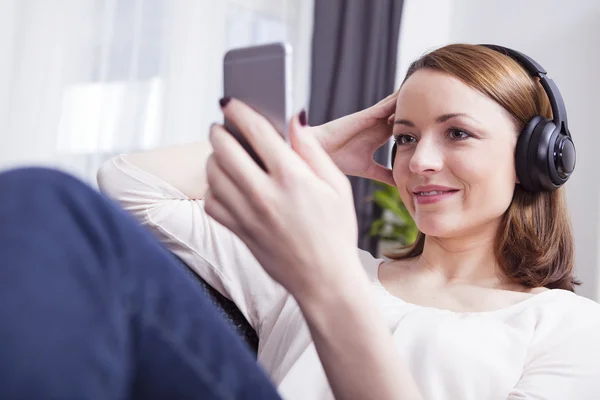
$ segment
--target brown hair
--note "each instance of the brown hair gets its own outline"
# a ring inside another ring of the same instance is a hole
[[[511,204],[503,217],[495,243],[495,254],[501,268],[511,281],[530,288],[537,287],[557,288],[573,291],[578,282],[574,277],[574,250],[573,237],[563,188],[550,192],[529,193],[516,184]],[[548,98],[540,84],[517,62],[508,56],[483,46],[464,44],[452,44],[430,52],[411,64],[403,83],[415,72],[421,69],[431,69],[444,72],[462,81],[497,102],[512,116],[519,133],[533,116],[541,115],[551,119],[552,113]],[[385,254],[388,258],[397,260],[415,257],[422,253],[426,236],[420,232],[412,245]]]

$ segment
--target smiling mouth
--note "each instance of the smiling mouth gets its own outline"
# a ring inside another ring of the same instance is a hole
[[[456,190],[451,190],[441,191],[437,190],[439,191],[418,192],[414,193],[421,196],[432,196],[440,194],[448,193],[458,191]]]
[[[437,203],[444,200],[450,198],[460,190],[433,190],[435,191],[418,192],[414,192],[414,196],[417,204],[423,205]]]

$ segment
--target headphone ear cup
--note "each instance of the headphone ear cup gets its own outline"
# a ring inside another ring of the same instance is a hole
[[[576,152],[574,144],[570,136],[564,134],[562,131],[557,133],[557,137],[550,143],[553,147],[549,148],[550,154],[554,155],[552,164],[550,162],[550,178],[555,185],[562,186],[569,178],[575,169],[576,159]]]
[[[391,166],[393,169],[396,153],[397,149],[397,145],[394,141],[393,147],[392,145],[391,156]]]
[[[537,191],[533,176],[531,167],[533,163],[531,159],[532,152],[531,151],[532,138],[537,126],[545,119],[540,116],[536,116],[530,120],[523,129],[518,138],[515,153],[515,167],[520,186],[527,191],[533,192]]]
[[[536,191],[550,191],[554,190],[561,185],[556,186],[551,177],[550,169],[552,164],[554,164],[553,151],[554,144],[558,135],[557,129],[553,121],[545,119],[535,126],[530,144],[530,177],[531,175],[533,185]]]
[[[531,192],[548,191],[552,191],[556,189],[566,182],[566,179],[562,179],[556,174],[557,167],[554,158],[554,150],[559,134],[558,129],[552,120],[546,119],[540,116],[535,116],[522,132],[523,142],[517,144],[517,155],[516,159],[517,173],[522,186],[526,190]]]

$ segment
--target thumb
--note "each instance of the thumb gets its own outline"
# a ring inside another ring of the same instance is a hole
[[[315,174],[320,178],[335,187],[339,189],[339,183],[345,176],[338,168],[315,136],[309,131],[305,125],[306,119],[306,113],[304,110],[292,118],[289,126],[291,147],[306,163]]]
[[[393,171],[389,168],[387,168],[380,164],[375,162],[373,162],[369,167],[365,174],[367,178],[375,180],[392,186],[396,186],[396,183],[393,177]]]

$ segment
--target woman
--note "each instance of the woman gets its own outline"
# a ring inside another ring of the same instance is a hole
[[[210,130],[214,152],[207,161],[208,194],[198,193],[199,179],[188,172],[200,175],[204,161],[183,149],[152,152],[113,160],[100,174],[101,186],[161,237],[173,251],[215,287],[237,303],[259,333],[259,359],[285,398],[320,398],[328,391],[325,376],[318,366],[319,356],[335,393],[342,394],[349,381],[365,384],[364,389],[351,397],[402,398],[396,391],[420,392],[424,398],[583,398],[574,394],[599,387],[589,376],[600,376],[600,362],[588,361],[589,347],[600,350],[593,333],[600,333],[600,307],[573,294],[573,242],[562,190],[533,194],[524,192],[517,183],[514,155],[518,134],[536,114],[550,117],[548,100],[539,84],[512,58],[484,47],[453,45],[435,51],[415,62],[397,95],[387,99],[369,111],[380,121],[395,109],[394,135],[397,145],[392,175],[372,162],[371,155],[390,134],[383,122],[344,142],[350,134],[344,119],[306,133],[294,119],[291,131],[293,153],[271,128],[236,100],[222,103],[224,115],[242,126],[254,127],[244,132],[270,168],[271,174],[262,173],[218,125]],[[356,228],[347,181],[313,142],[316,136],[343,173],[394,182],[423,236],[419,250],[391,262],[375,261],[365,253],[355,254]],[[435,203],[425,193],[441,189],[450,193]],[[241,237],[240,242],[212,218]],[[192,158],[193,164],[172,161]]]
[[[596,398],[600,393],[600,305],[573,294],[572,240],[561,189],[550,193],[525,193],[519,186],[514,155],[518,134],[533,115],[548,115],[547,101],[538,85],[513,59],[482,46],[450,45],[424,56],[413,65],[399,91],[371,108],[320,127],[308,128],[304,112],[292,120],[290,132],[293,150],[289,149],[269,124],[239,101],[224,99],[221,104],[225,116],[238,125],[268,167],[265,174],[220,125],[212,126],[210,136],[213,153],[202,143],[119,157],[104,165],[98,176],[101,189],[116,199],[202,277],[235,302],[258,333],[260,341],[258,359],[284,398],[313,399],[341,398],[412,399]],[[396,185],[422,234],[414,249],[384,262],[356,249],[356,226],[350,188],[344,174],[363,176]],[[394,112],[393,134],[397,143],[393,171],[373,163],[372,154],[392,134],[387,119]],[[168,297],[166,313],[175,320],[195,317],[192,302],[177,312],[178,296],[192,298],[182,282]],[[171,273],[149,264],[146,277],[142,267],[128,276],[150,284]],[[112,246],[126,253],[128,246],[116,241]],[[240,375],[227,382],[245,382]],[[218,337],[198,341],[219,343]]]

